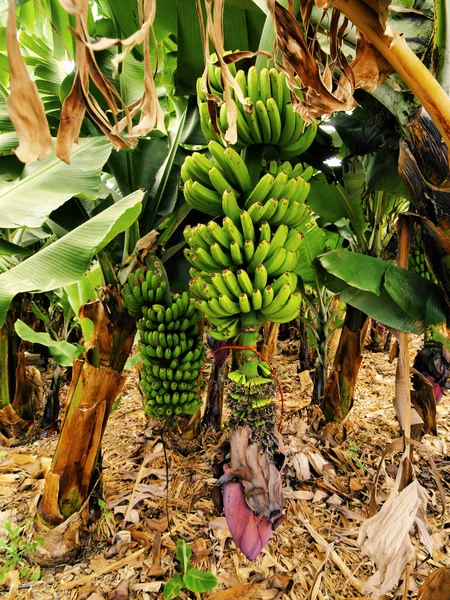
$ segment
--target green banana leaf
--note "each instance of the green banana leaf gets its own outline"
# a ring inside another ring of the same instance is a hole
[[[74,358],[80,358],[85,351],[85,347],[79,344],[73,344],[64,340],[58,341],[53,340],[49,334],[44,332],[36,332],[19,319],[14,323],[15,330],[21,339],[47,347],[51,353],[56,363],[62,366],[68,367],[72,366]]]
[[[339,293],[340,300],[357,308],[383,324],[402,331],[414,333],[422,333],[426,327],[444,322],[447,314],[447,310],[443,294],[439,286],[412,272],[380,259],[360,254],[340,250],[329,252],[317,258],[319,275],[324,285],[334,293]]]
[[[97,253],[119,234],[129,228],[136,220],[140,214],[143,192],[139,190],[115,204],[55,242],[8,271],[0,275],[0,327],[3,323],[8,309],[13,297],[18,293],[28,291],[47,291],[66,286],[79,280],[88,269],[93,257]]]
[[[106,137],[81,138],[79,144],[73,149],[70,166],[59,160],[53,152],[46,159],[32,163],[26,165],[19,180],[13,183],[3,183],[0,187],[0,228],[16,228],[21,226],[36,227],[40,226],[52,211],[56,209],[73,196],[80,196],[93,200],[97,198],[100,192],[102,168],[111,153],[112,146]]]
[[[310,180],[311,187],[307,199],[307,203],[313,211],[323,219],[331,223],[335,223],[339,221],[343,218],[349,219],[353,232],[358,238],[362,238],[362,234],[367,228],[367,223],[364,217],[360,195],[350,194],[343,186],[338,183],[329,184],[323,174],[322,173]]]

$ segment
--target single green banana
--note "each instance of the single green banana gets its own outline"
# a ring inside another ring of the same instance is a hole
[[[226,190],[232,190],[238,198],[238,192],[231,186],[229,181],[225,178],[222,171],[218,167],[214,167],[209,170],[209,176],[210,182],[214,189],[222,196]]]
[[[253,310],[260,310],[262,307],[262,295],[261,290],[257,288],[253,290],[252,297],[251,296],[252,306]]]
[[[247,239],[244,244],[244,254],[246,262],[249,263],[251,260],[254,254],[255,250],[255,246],[253,241],[248,239]]]
[[[239,269],[236,274],[239,285],[242,291],[249,296],[251,296],[253,291],[253,285],[251,280],[247,272],[243,269]]]
[[[274,180],[274,176],[270,173],[266,173],[258,182],[248,197],[245,203],[245,208],[248,209],[253,203],[263,202],[266,198],[273,184]]]
[[[223,213],[233,221],[236,225],[240,224],[240,216],[241,210],[238,204],[235,194],[230,190],[226,190],[222,197],[222,207]]]
[[[236,151],[231,148],[227,148],[224,153],[224,156],[228,163],[238,183],[240,188],[245,192],[251,188],[251,180],[249,172],[245,163],[241,157]]]
[[[230,244],[232,240],[226,232],[218,223],[214,221],[210,221],[208,224],[208,228],[211,232],[212,236],[216,242],[218,242],[224,249],[228,249]]]
[[[284,248],[288,251],[296,252],[300,246],[303,238],[302,234],[298,231],[292,228],[289,232],[288,238],[284,244]]]
[[[260,231],[260,241],[266,240],[266,241],[270,242],[271,238],[271,229],[269,223],[265,220],[264,220],[260,223],[259,227]]]
[[[272,273],[280,268],[284,261],[286,257],[286,250],[280,246],[268,260],[263,263],[269,275],[272,275]]]
[[[285,106],[283,118],[284,121],[281,134],[277,144],[281,147],[283,147],[288,144],[292,137],[294,133],[296,124],[296,120],[295,113],[291,102],[286,106]]]
[[[258,223],[262,218],[262,214],[263,215],[265,211],[265,207],[264,206],[260,201],[249,206],[247,210],[254,224]]]
[[[230,166],[224,155],[225,149],[220,144],[215,141],[210,141],[208,144],[208,148],[215,162],[215,166],[221,170],[225,179],[231,183],[233,187],[237,187],[238,183]]]
[[[264,289],[262,295],[262,307],[268,307],[271,303],[273,299],[274,295],[274,292],[271,286],[272,285],[267,285]]]
[[[227,233],[231,240],[235,242],[243,249],[244,243],[245,241],[243,236],[231,218],[227,216],[223,220],[223,227],[226,233]]]
[[[241,293],[239,299],[239,305],[240,309],[244,314],[250,312],[252,308],[252,307],[250,303],[249,298],[246,293]]]
[[[237,314],[241,311],[240,310],[239,304],[231,300],[230,299],[229,297],[225,295],[220,295],[219,300],[220,305],[225,312],[230,315]]]
[[[272,138],[271,123],[269,117],[268,111],[265,104],[262,100],[258,100],[255,106],[256,112],[259,122],[260,127],[262,134],[264,144],[270,144]]]
[[[266,221],[270,223],[270,220],[276,211],[278,206],[278,202],[276,199],[272,198],[266,202],[264,206],[265,206],[265,211],[263,216],[262,217],[263,221]]]
[[[272,97],[267,100],[266,111],[269,116],[271,136],[270,143],[276,145],[281,137],[281,118],[280,114],[279,109],[276,102]]]
[[[211,255],[215,262],[223,268],[228,268],[233,266],[233,262],[232,258],[229,254],[224,252],[218,243],[216,242],[211,245],[210,250]]]
[[[281,78],[281,73],[277,69],[272,67],[269,72],[270,77],[271,89],[271,95],[273,99],[278,107],[282,107],[284,94],[283,89],[283,81]]]
[[[271,227],[277,226],[283,222],[284,215],[285,215],[289,207],[289,200],[286,198],[281,198],[278,202],[277,209],[273,216],[269,221]]]
[[[255,231],[253,222],[251,217],[248,212],[244,210],[240,212],[240,221],[244,238],[247,240],[251,240],[254,244],[255,240]]]
[[[267,285],[268,275],[267,271],[263,264],[258,264],[255,268],[253,286],[262,292]]]
[[[267,258],[270,258],[276,250],[284,245],[289,233],[289,229],[287,225],[281,224],[272,236],[267,254],[266,253]]]
[[[284,194],[284,190],[289,178],[288,174],[283,171],[277,175],[271,188],[268,194],[267,198],[273,198],[280,199]]]
[[[244,263],[244,259],[243,250],[237,243],[233,241],[230,245],[230,253],[233,261],[235,265],[239,266],[243,264]],[[244,245],[245,247],[245,243],[244,241]]]
[[[263,68],[260,72],[259,77],[259,97],[264,104],[271,96],[271,87],[269,70],[267,68]]]
[[[228,288],[233,295],[238,299],[241,292],[240,286],[235,274],[230,270],[224,270],[222,273],[223,278]]]
[[[262,144],[263,140],[262,132],[259,124],[259,120],[256,113],[256,103],[252,102],[251,98],[246,98],[246,104],[247,108],[245,114],[245,118],[255,144]]]
[[[289,283],[285,283],[274,297],[270,305],[261,309],[262,314],[267,317],[270,317],[271,314],[274,314],[281,310],[285,305],[288,302],[289,298],[293,291]]]
[[[251,66],[247,74],[247,86],[249,98],[254,105],[260,99],[259,83],[259,78],[257,69],[253,66]]]
[[[271,243],[266,240],[262,240],[258,245],[255,250],[253,255],[247,266],[247,270],[249,273],[253,273],[258,265],[264,262],[264,261],[268,255],[269,251],[271,247]]]
[[[277,323],[284,323],[289,322],[293,320],[298,317],[299,310],[301,303],[301,294],[296,291],[290,295],[288,302],[278,311],[270,314],[269,321]]]

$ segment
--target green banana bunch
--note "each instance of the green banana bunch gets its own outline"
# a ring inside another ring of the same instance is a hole
[[[245,104],[241,103],[233,90],[236,107],[238,139],[235,149],[240,150],[251,144],[270,144],[278,147],[280,156],[285,159],[300,155],[310,147],[317,133],[317,122],[307,125],[298,113],[294,111],[285,75],[275,68],[263,68],[259,73],[253,65],[246,74],[241,70],[234,75],[245,99]],[[217,116],[217,124],[220,135],[213,128],[204,92],[202,90],[202,80],[198,79],[197,92],[201,126],[205,137],[209,140],[222,141],[228,126],[226,107],[222,104]],[[224,99],[220,68],[209,64],[208,71],[212,92],[222,100]]]
[[[129,278],[123,289],[123,301],[131,315],[141,317],[137,324],[139,335],[139,350],[143,360],[140,385],[145,397],[147,415],[163,419],[186,414],[194,414],[201,404],[197,394],[197,382],[206,354],[199,332],[200,314],[186,292],[178,295],[171,294],[162,264],[155,255],[147,255],[146,260],[148,268],[144,275],[143,269],[137,269]]]
[[[217,339],[224,340],[239,335],[242,315],[255,311],[258,326],[267,320],[280,323],[292,321],[297,316],[301,300],[300,294],[296,291],[297,277],[293,272],[298,264],[302,237],[297,228],[304,224],[310,217],[310,212],[303,202],[310,186],[301,178],[288,176],[295,171],[290,163],[286,164],[277,176],[266,173],[247,197],[245,205],[249,210],[242,210],[234,192],[226,189],[222,196],[222,206],[225,216],[221,225],[214,221],[184,229],[184,235],[187,245],[185,256],[194,268],[191,272],[190,288],[195,306],[207,316],[211,326],[211,335]],[[287,193],[277,201],[271,194]]]
[[[417,248],[411,248],[409,256],[409,270],[413,271],[418,274],[427,279],[436,283],[437,282],[425,259],[424,252]]]
[[[241,206],[251,211],[255,222],[266,220],[272,225],[284,223],[292,227],[299,227],[304,223],[305,215],[309,214],[303,203],[309,192],[310,184],[305,180],[313,174],[310,167],[304,171],[300,163],[294,167],[287,161],[280,166],[273,160],[269,167],[270,169],[259,181],[253,189],[247,166],[238,153],[231,148],[225,149],[215,141],[210,141],[208,147],[213,160],[200,153],[195,153],[186,159],[181,169],[181,174],[184,182],[184,192],[187,203],[194,208],[212,216],[220,216],[228,213],[223,198],[232,193],[235,199],[234,213],[241,210],[236,200],[241,200]]]

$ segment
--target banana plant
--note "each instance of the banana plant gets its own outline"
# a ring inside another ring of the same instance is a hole
[[[408,202],[395,190],[386,191],[388,188],[385,176],[381,177],[377,161],[366,157],[360,159],[352,158],[349,150],[342,148],[341,155],[349,154],[343,161],[343,171],[341,180],[329,181],[320,173],[311,179],[311,190],[307,201],[308,205],[319,217],[318,223],[324,231],[329,230],[339,234],[350,251],[379,257],[385,256],[388,245],[395,231],[395,225],[398,214],[408,206]],[[369,320],[367,313],[349,304],[347,308],[340,339],[334,361],[334,367],[328,376],[321,402],[322,408],[328,420],[341,420],[347,415],[353,404],[353,395],[362,358],[363,346]],[[353,146],[362,145],[363,136],[355,126],[351,131]],[[348,118],[355,124],[359,123],[365,109],[355,110],[356,115]],[[364,136],[377,136],[366,123]],[[364,161],[372,160],[371,168],[362,165]],[[343,130],[337,125],[338,132]],[[379,159],[383,156],[380,150]],[[318,278],[322,287],[323,282]]]

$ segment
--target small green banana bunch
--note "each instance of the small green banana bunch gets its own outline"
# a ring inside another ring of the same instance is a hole
[[[187,203],[192,207],[211,216],[220,216],[225,214],[223,199],[224,193],[232,192],[242,205],[249,209],[253,205],[252,211],[261,215],[260,220],[267,220],[272,224],[284,222],[291,227],[298,227],[302,220],[302,205],[309,192],[310,185],[306,180],[312,175],[312,168],[303,171],[303,166],[299,163],[293,167],[288,161],[278,167],[276,161],[272,161],[269,172],[263,176],[253,190],[248,168],[239,154],[231,148],[226,149],[215,141],[211,141],[208,146],[213,160],[197,152],[186,158],[181,169],[181,173],[184,184],[184,192]]]
[[[275,68],[258,70],[253,65],[246,74],[241,70],[233,73],[245,99],[245,104],[241,103],[233,91],[236,106],[238,138],[235,147],[238,151],[251,144],[270,144],[278,147],[281,158],[289,158],[300,155],[308,149],[314,140],[317,130],[316,122],[307,126],[302,118],[293,108],[290,91],[286,83],[286,76]],[[212,125],[205,94],[202,90],[202,78],[197,81],[197,92],[202,130],[206,138],[224,143],[223,138],[229,126],[225,102],[221,105],[216,122],[222,135],[217,134]],[[224,100],[220,68],[209,64],[209,76],[213,94]]]
[[[436,283],[437,282],[433,274],[429,268],[424,255],[420,249],[416,248],[411,248],[409,256],[409,270],[413,271],[418,274],[427,279]]]
[[[173,295],[170,291],[162,264],[155,255],[147,255],[146,260],[148,268],[145,274],[141,269],[137,269],[129,278],[123,289],[123,301],[131,315],[141,317],[137,325],[139,333],[139,350],[143,360],[140,385],[145,397],[147,415],[163,419],[184,414],[194,414],[201,404],[197,394],[197,380],[206,355],[202,339],[199,335],[199,324],[201,314],[190,301],[188,294],[184,292],[180,295]]]
[[[190,287],[196,305],[208,318],[212,326],[211,335],[217,339],[228,339],[239,334],[241,315],[255,311],[257,326],[268,320],[279,323],[289,322],[297,316],[301,300],[300,294],[296,291],[297,277],[292,271],[297,267],[302,236],[297,228],[304,224],[310,217],[309,209],[303,203],[304,197],[297,195],[297,184],[290,199],[286,197],[276,200],[266,193],[266,185],[272,186],[280,178],[285,187],[289,180],[289,174],[283,171],[279,175],[265,174],[248,197],[263,199],[248,205],[248,210],[241,210],[233,191],[227,190],[223,193],[222,202],[223,211],[226,215],[221,226],[215,221],[186,228],[184,232],[185,239],[189,247],[185,249],[185,256],[192,265]]]

